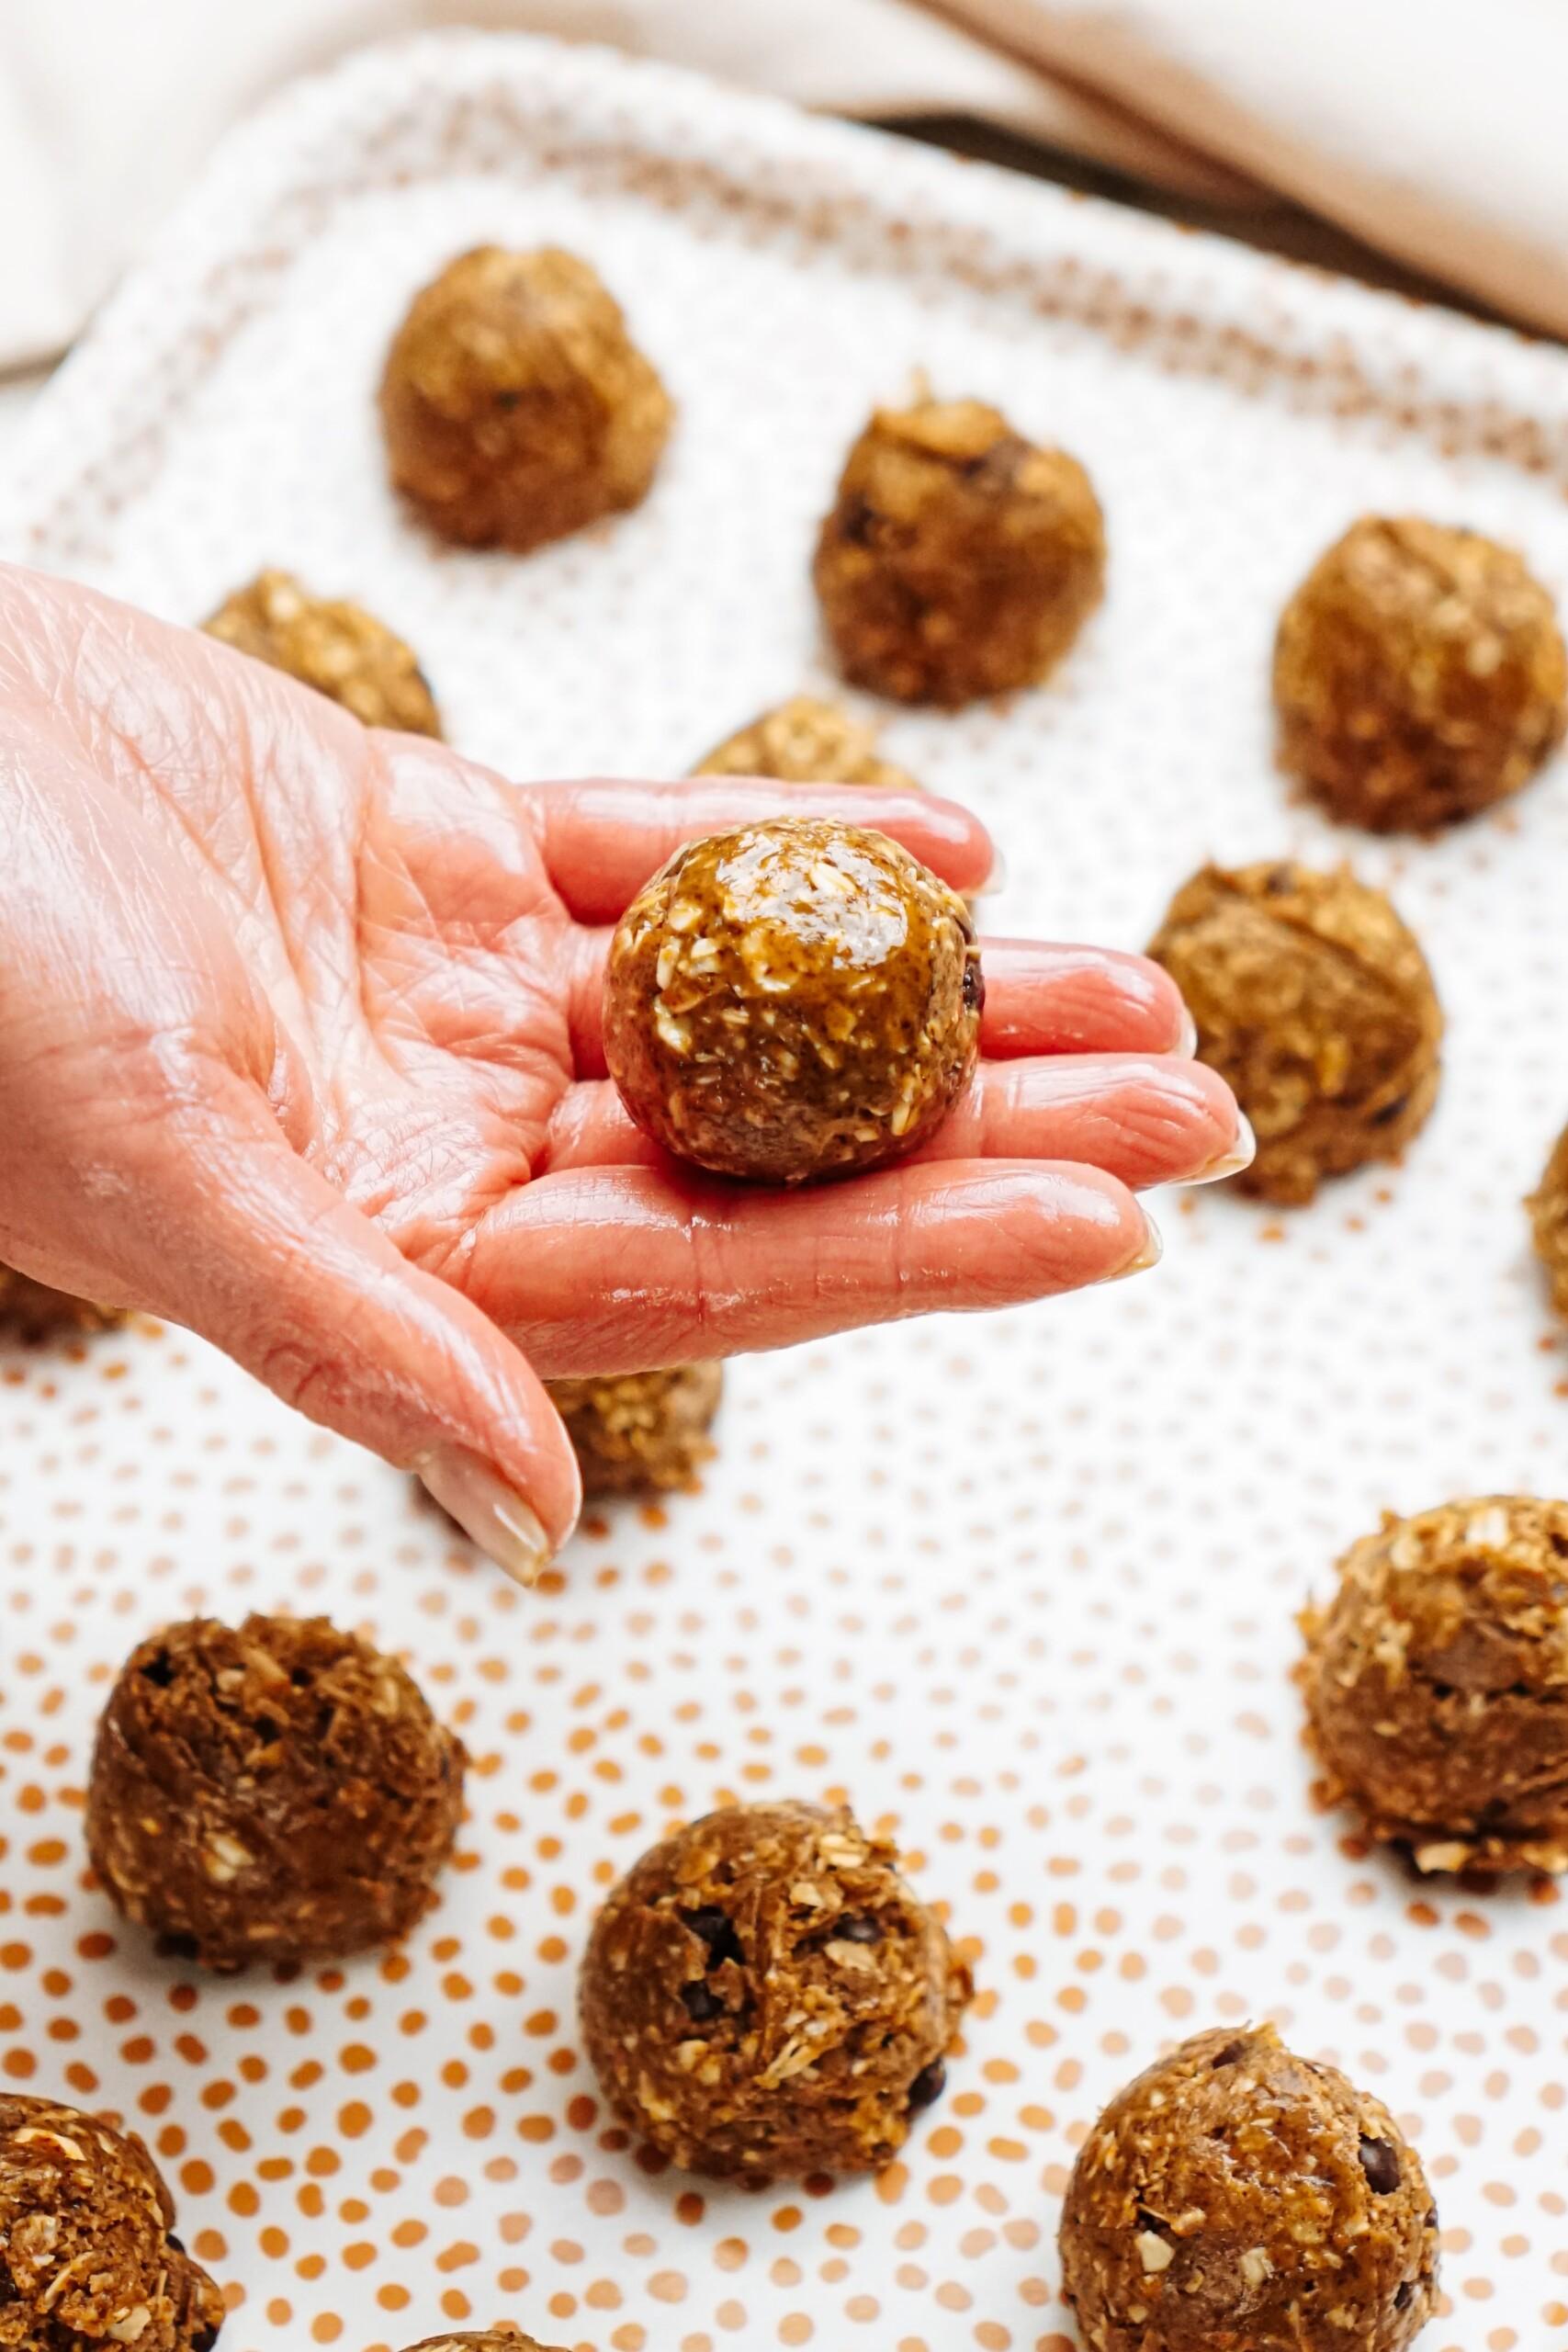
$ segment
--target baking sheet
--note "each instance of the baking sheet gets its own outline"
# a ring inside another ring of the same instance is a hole
[[[1382,1507],[1565,1483],[1565,1378],[1517,1206],[1568,1109],[1568,774],[1561,764],[1504,813],[1428,847],[1361,841],[1289,806],[1269,763],[1266,653],[1278,605],[1315,551],[1360,508],[1417,509],[1500,532],[1568,597],[1568,359],[1253,255],[658,71],[511,40],[456,38],[376,53],[296,92],[239,136],[39,407],[6,509],[6,550],[190,621],[264,561],[368,602],[420,649],[457,745],[520,775],[678,772],[769,700],[825,682],[805,564],[850,434],[919,368],[1083,457],[1109,510],[1111,592],[1055,685],[1004,707],[890,718],[886,754],[984,812],[1011,866],[992,926],[1141,944],[1176,884],[1205,855],[1353,856],[1421,933],[1451,1019],[1443,1100],[1405,1168],[1341,1183],[1287,1220],[1209,1192],[1164,1202],[1168,1256],[1157,1276],[1041,1309],[862,1336],[733,1367],[718,1459],[701,1496],[592,1521],[541,1593],[522,1597],[470,1555],[395,1474],[292,1418],[209,1351],[171,1330],[0,1359],[0,2081],[118,2109],[149,2136],[181,2197],[186,2237],[231,2290],[230,2352],[305,2344],[384,2346],[508,2317],[550,2343],[704,2352],[728,2339],[1063,2351],[1053,2233],[1072,2152],[1103,2099],[1164,2041],[1213,2021],[1266,2015],[1386,2098],[1418,2141],[1443,2209],[1450,2309],[1424,2339],[1437,2352],[1511,2352],[1568,2330],[1565,1922],[1554,1887],[1421,1885],[1312,1808],[1292,1690],[1293,1610]],[[574,1966],[597,1892],[669,1824],[730,1796],[841,1794],[898,1837],[974,1957],[982,1990],[945,2098],[879,2183],[743,2194],[648,2170],[601,2115],[574,2041]],[[103,1685],[139,1634],[172,1614],[321,1608],[406,1651],[475,1754],[471,1820],[442,1906],[400,1958],[279,1982],[210,1983],[153,1957],[81,1883],[80,1791]],[[416,283],[479,238],[573,245],[600,266],[682,404],[678,437],[639,513],[525,561],[434,549],[386,492],[369,400],[387,335]]]

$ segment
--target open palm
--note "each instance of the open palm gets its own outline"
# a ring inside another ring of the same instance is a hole
[[[598,1007],[607,931],[635,890],[682,840],[781,808],[876,823],[964,891],[985,884],[993,853],[980,824],[951,804],[914,795],[720,782],[515,786],[424,740],[370,731],[319,696],[210,642],[62,582],[0,568],[0,1258],[62,1288],[163,1314],[211,1338],[301,1409],[423,1473],[486,1546],[525,1570],[568,1531],[578,1503],[574,1463],[536,1375],[628,1368],[771,1346],[900,1314],[1003,1305],[1109,1277],[1148,1259],[1149,1229],[1128,1188],[1217,1170],[1237,1153],[1238,1118],[1224,1085],[1183,1054],[1180,1002],[1154,967],[1100,951],[988,941],[982,1071],[934,1146],[910,1164],[788,1196],[722,1184],[671,1164],[631,1126],[603,1072]]]

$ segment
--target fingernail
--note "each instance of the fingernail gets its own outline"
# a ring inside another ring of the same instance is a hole
[[[1145,1234],[1144,1243],[1136,1255],[1121,1268],[1100,1279],[1105,1282],[1115,1282],[1151,1269],[1159,1263],[1164,1254],[1163,1240],[1157,1227],[1145,1213]]]
[[[1256,1138],[1250,1124],[1244,1114],[1238,1114],[1237,1137],[1232,1148],[1205,1165],[1188,1182],[1193,1185],[1203,1185],[1224,1181],[1250,1166],[1256,1156]]]
[[[967,893],[971,900],[995,897],[1006,888],[1008,880],[1008,865],[1003,852],[993,843],[992,862],[986,879]]]
[[[1199,1043],[1199,1035],[1196,1023],[1190,1012],[1184,1003],[1181,1009],[1182,1017],[1175,1051],[1181,1057],[1191,1058],[1196,1056]]]
[[[479,1457],[463,1449],[442,1447],[417,1457],[413,1466],[427,1492],[458,1524],[479,1548],[520,1586],[534,1585],[551,1559],[551,1547],[540,1521],[528,1504]]]

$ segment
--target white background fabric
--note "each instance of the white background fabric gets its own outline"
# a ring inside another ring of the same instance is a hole
[[[1071,6],[1033,0],[11,0],[0,13],[0,368],[45,357],[65,345],[228,122],[288,79],[369,40],[450,24],[532,28],[668,58],[816,107],[877,118],[933,109],[974,115],[1190,193],[1254,201],[1259,186],[1289,194],[1382,246],[1529,322],[1568,332],[1568,144],[1560,134],[1560,94],[1568,85],[1568,12],[1549,0],[1082,0]]]

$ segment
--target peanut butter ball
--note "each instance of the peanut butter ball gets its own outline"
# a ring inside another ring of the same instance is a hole
[[[1378,831],[1427,832],[1476,813],[1517,790],[1561,741],[1568,700],[1568,663],[1551,598],[1514,550],[1476,533],[1420,519],[1360,518],[1321,557],[1284,609],[1276,639],[1273,678],[1280,763],[1338,819]]]
[[[52,1288],[5,1266],[0,1266],[0,1335],[13,1333],[27,1342],[36,1342],[68,1331],[91,1332],[111,1328],[126,1320],[123,1315]]]
[[[1148,2068],[1111,2101],[1078,2153],[1059,2227],[1064,2294],[1092,2352],[1404,2352],[1436,2309],[1437,2217],[1419,2160],[1386,2109],[1332,2067],[1294,2057],[1269,2027],[1201,2032]]]
[[[487,244],[458,256],[416,296],[389,348],[380,389],[380,409],[392,481],[435,531],[453,542],[525,552],[640,503],[648,492],[671,427],[672,404],[654,368],[630,340],[620,307],[587,262],[557,248],[514,253]]]
[[[974,923],[962,899],[886,836],[828,820],[773,820],[701,840],[680,850],[632,902],[613,936],[604,995],[604,1040],[608,1067],[633,1120],[669,1151],[715,1173],[787,1184],[882,1163],[911,1151],[937,1129],[971,1076],[976,1060],[983,989]]]
[[[287,571],[269,568],[231,595],[202,625],[207,634],[317,690],[350,711],[365,724],[440,738],[442,729],[431,689],[410,646],[378,619],[354,602],[315,597]]]
[[[724,1374],[718,1363],[702,1363],[631,1374],[561,1379],[546,1383],[548,1395],[566,1425],[580,1467],[585,1498],[691,1488],[715,1450],[707,1433],[720,1401]]]
[[[924,399],[906,411],[878,410],[850,450],[832,507],[820,526],[813,573],[827,628],[846,678],[893,699],[949,707],[1042,682],[1065,653],[1102,594],[1105,561],[1104,519],[1087,474],[1072,456],[1025,441],[997,409],[973,399],[945,402]]]
[[[327,1961],[391,1941],[410,1931],[434,1903],[435,1879],[451,1854],[461,1818],[465,1757],[459,1741],[437,1724],[418,1687],[398,1662],[327,1623],[252,1615],[236,1630],[207,1619],[173,1625],[141,1642],[120,1672],[99,1724],[88,1790],[85,1833],[92,1863],[110,1899],[132,1920],[188,1948],[204,1965],[226,1973],[253,1962]]]
[[[1560,1314],[1568,1317],[1568,1127],[1558,1137],[1537,1190],[1528,1202],[1537,1255],[1548,1272],[1552,1304]]]
[[[942,2093],[946,2053],[973,1988],[941,1925],[899,1876],[894,1847],[862,1831],[847,1813],[789,1803],[729,1806],[697,1822],[648,1852],[610,1894],[592,1931],[581,1978],[584,2042],[606,2099],[621,2120],[686,2170],[760,2178],[880,2168],[906,2140],[912,2118]]]
[[[83,2112],[44,2098],[0,2093],[0,2352],[96,2352],[96,2348],[136,2346],[138,2352],[211,2352],[227,2316],[224,2300],[215,2282],[189,2257],[173,2230],[175,2211],[164,2180],[141,2144]]]
[[[1179,890],[1148,951],[1176,980],[1198,1027],[1200,1057],[1227,1080],[1257,1133],[1257,1157],[1235,1181],[1243,1191],[1280,1206],[1309,1204],[1322,1180],[1396,1157],[1425,1124],[1437,1095],[1443,1021],[1430,973],[1418,943],[1383,894],[1359,883],[1344,868],[1326,874],[1289,863],[1262,863],[1235,870],[1203,868]]]
[[[875,732],[837,704],[807,695],[797,695],[769,710],[716,746],[692,770],[694,775],[758,776],[795,783],[833,783],[915,790],[920,788],[912,775],[877,756]]]
[[[552,2352],[552,2347],[545,2346],[518,2329],[493,2330],[447,2334],[432,2337],[409,2348],[409,2352]]]
[[[1302,1671],[1311,1739],[1325,1770],[1328,1797],[1353,1804],[1374,1838],[1407,1848],[1418,1870],[1568,1870],[1568,1503],[1513,1495],[1458,1500],[1404,1520],[1387,1515],[1381,1530],[1356,1542],[1339,1565],[1337,1589],[1326,1608],[1303,1616],[1308,1649]]]

